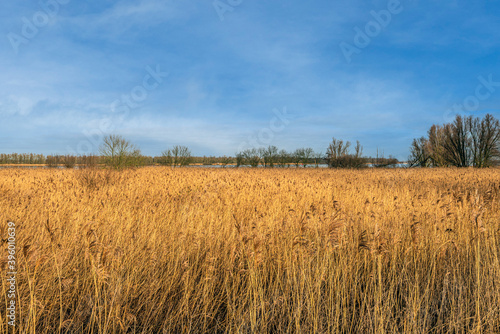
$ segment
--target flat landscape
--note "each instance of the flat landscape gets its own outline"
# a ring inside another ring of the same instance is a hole
[[[16,330],[26,333],[112,333],[119,332],[142,333],[344,333],[424,332],[439,333],[500,332],[500,207],[500,169],[342,169],[215,169],[147,167],[120,171],[92,168],[79,170],[33,169],[0,169],[0,203],[1,235],[6,236],[7,222],[14,222],[16,231],[17,291]],[[1,333],[8,330],[6,311],[8,299],[4,297],[0,320]],[[6,297],[8,291],[7,270],[2,270],[2,288]],[[1,258],[4,268],[8,261],[6,251]]]

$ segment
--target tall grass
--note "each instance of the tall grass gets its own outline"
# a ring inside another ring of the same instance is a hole
[[[82,180],[78,170],[0,170],[0,207],[1,235],[5,240],[7,220],[16,223],[18,255],[18,300],[17,331],[27,333],[110,333],[119,332],[142,333],[266,333],[343,333],[430,332],[439,333],[500,332],[500,209],[500,170],[411,170],[229,170],[144,168],[111,173],[93,169],[91,183]],[[0,310],[0,331],[7,333],[6,304]],[[5,269],[1,275],[4,296],[7,288]],[[4,266],[7,254],[5,243],[0,257]]]

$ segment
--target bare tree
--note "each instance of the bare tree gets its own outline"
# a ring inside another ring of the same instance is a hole
[[[350,142],[348,141],[344,143],[344,141],[333,138],[332,141],[327,149],[326,156],[328,163],[330,167],[341,168],[360,168],[364,166],[364,160],[362,157],[362,153],[363,149],[359,141],[357,141],[354,154],[349,153]]]
[[[266,148],[262,147],[261,147],[256,150],[257,154],[258,155],[261,162],[263,163],[264,167],[267,167],[268,161]]]
[[[495,165],[500,157],[500,122],[488,113],[483,119],[475,118],[471,116],[464,118],[458,114],[453,123],[444,124],[443,126],[433,125],[428,132],[428,139],[422,138],[413,141],[411,148],[411,154],[410,159],[413,164],[424,166],[448,166],[465,167],[469,166],[478,167],[487,167]]]
[[[466,120],[459,115],[457,115],[454,122],[451,124],[446,124],[444,127],[444,134],[445,138],[444,147],[445,159],[447,163],[456,167],[466,167],[470,165],[470,142],[468,137],[467,124]]]
[[[288,164],[290,160],[290,155],[286,150],[282,149],[283,150],[280,150],[278,154],[277,161],[278,166],[283,168],[288,166]]]
[[[261,161],[261,159],[259,155],[259,151],[257,149],[253,148],[254,149],[248,149],[242,152],[243,160],[244,158],[245,164],[251,165],[249,166],[253,167],[258,167],[258,166]]]
[[[360,158],[362,157],[363,148],[360,143],[359,141],[356,142],[355,151],[355,156],[354,154],[355,158],[361,159]]]
[[[470,140],[472,159],[472,165],[475,167],[489,167],[493,165],[495,160],[500,156],[499,146],[500,140],[500,123],[492,115],[488,114],[482,119],[469,117],[466,121],[471,140]]]
[[[188,166],[192,160],[190,151],[188,147],[184,146],[177,145],[172,148],[166,150],[162,152],[162,157],[161,162],[164,164],[169,165],[173,167],[182,166]]]
[[[431,162],[431,158],[429,150],[429,142],[424,136],[418,139],[414,139],[410,148],[410,155],[408,159],[408,163],[410,167],[426,167],[430,166]]]
[[[171,149],[168,149],[164,151],[163,150],[160,161],[161,164],[173,167],[177,166],[175,165],[173,155]]]
[[[226,167],[228,164],[232,162],[232,158],[230,157],[228,157],[224,155],[220,159],[220,163],[222,167]]]
[[[261,158],[262,158],[264,162],[264,166],[267,167],[267,166],[272,168],[276,162],[277,161],[278,153],[278,148],[275,146],[268,146],[267,148],[259,150],[261,153]]]
[[[307,167],[307,164],[309,164],[314,155],[314,150],[311,148],[305,148],[303,151],[303,163],[304,167]]]
[[[244,162],[244,157],[242,153],[240,152],[239,152],[235,154],[236,166],[236,167],[240,167]]]
[[[303,162],[305,155],[305,149],[303,148],[298,148],[300,149],[296,149],[291,155],[292,162],[295,164],[296,168],[298,168],[300,163]]]
[[[98,167],[99,161],[99,157],[95,155],[84,155],[79,157],[79,164],[78,168],[81,169],[89,168],[94,169]]]
[[[126,167],[137,166],[141,164],[141,157],[140,150],[128,141],[122,137],[118,135],[109,135],[104,138],[99,150],[100,153],[103,157],[105,164],[112,167],[116,169],[121,169]]]
[[[327,158],[329,161],[333,161],[339,158],[348,154],[348,151],[350,146],[350,142],[348,140],[345,144],[343,140],[337,140],[336,138],[332,138],[332,142],[330,143],[326,153]]]
[[[67,155],[63,157],[63,163],[66,168],[74,168],[74,167],[76,163],[76,156],[68,155]]]
[[[50,168],[54,168],[58,167],[59,164],[61,159],[59,155],[48,155],[46,158],[46,166]]]
[[[447,166],[448,164],[446,157],[445,145],[446,139],[445,130],[443,126],[436,125],[432,125],[428,132],[428,139],[426,142],[425,152],[428,159],[426,162],[426,166],[431,166],[438,167]]]
[[[319,167],[319,163],[324,159],[324,155],[320,152],[314,152],[313,154],[313,158],[315,166],[315,168],[317,168]]]

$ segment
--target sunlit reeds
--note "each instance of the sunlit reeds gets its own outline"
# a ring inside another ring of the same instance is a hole
[[[101,333],[126,332],[145,333],[262,332],[375,333],[398,332],[411,333],[434,332],[439,333],[500,332],[500,209],[500,170],[444,169],[411,170],[389,169],[360,171],[304,169],[210,169],[150,167],[119,172],[93,169],[69,170],[0,170],[0,216],[4,241],[6,221],[16,222],[18,266],[18,301],[17,330],[28,333],[88,332]],[[0,330],[7,333],[5,307],[1,307]],[[2,270],[2,288],[6,291],[6,270]],[[7,253],[3,251],[0,258],[5,266]]]

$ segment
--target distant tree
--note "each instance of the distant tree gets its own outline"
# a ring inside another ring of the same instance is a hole
[[[19,154],[17,153],[13,153],[11,154],[2,154],[2,162],[0,162],[0,163],[21,164],[32,164],[34,159],[34,155],[32,154],[23,153]],[[44,164],[45,160],[44,158],[43,162],[39,162]]]
[[[444,127],[437,125],[432,125],[428,132],[428,138],[426,141],[426,153],[429,159],[427,162],[426,166],[430,166],[439,167],[446,166],[449,164],[446,160],[445,147],[444,145],[446,140]]]
[[[408,159],[408,163],[410,167],[428,167],[431,162],[431,158],[429,150],[429,142],[424,136],[418,139],[414,139],[410,148],[410,155]]]
[[[109,135],[104,138],[102,143],[99,149],[99,151],[106,165],[116,169],[120,169],[128,167],[137,166],[141,164],[141,154],[139,149],[119,135]]]
[[[264,167],[267,167],[268,162],[266,148],[262,147],[261,147],[257,149],[256,148],[256,152],[260,160]]]
[[[168,150],[163,151],[161,156],[158,160],[159,163],[163,165],[172,166],[174,167],[172,154],[170,149],[166,149]]]
[[[161,163],[167,165],[174,167],[182,166],[186,166],[190,164],[192,158],[191,153],[188,147],[176,145],[172,148],[166,150],[162,152],[162,156]]]
[[[202,162],[203,165],[210,166],[216,164],[218,160],[219,159],[214,156],[204,156]]]
[[[307,164],[309,164],[314,155],[314,150],[311,148],[307,148],[303,149],[303,163],[304,167],[307,167]]]
[[[266,148],[260,148],[259,150],[260,154],[259,154],[263,162],[265,167],[274,167],[275,163],[277,162],[278,154],[278,148],[275,146],[269,146]]]
[[[91,168],[93,169],[98,167],[99,161],[99,157],[95,155],[83,155],[78,158],[79,165],[79,169],[86,168]]]
[[[364,158],[364,160],[370,162],[372,165],[372,167],[381,168],[389,167],[393,167],[395,166],[399,163],[398,159],[397,159],[391,155],[387,158],[386,159],[382,150],[382,155],[379,155],[379,151],[377,147],[377,154],[375,158],[371,157],[367,158]],[[411,157],[412,156],[410,153],[410,158],[409,156],[408,160],[412,160]]]
[[[327,149],[326,156],[329,166],[335,168],[360,168],[364,166],[364,161],[362,157],[362,153],[363,149],[358,140],[355,149],[355,154],[350,154],[349,152],[350,142],[348,141],[344,143],[344,141],[333,138]]]
[[[174,157],[178,162],[179,166],[186,166],[190,164],[191,158],[191,153],[187,146],[174,146],[172,153]]]
[[[303,163],[305,156],[305,150],[304,148],[300,148],[298,149],[297,149],[292,153],[290,157],[293,163],[294,163],[296,167],[297,169],[302,161]]]
[[[65,167],[71,169],[69,168],[74,168],[75,164],[76,164],[76,160],[77,160],[75,156],[69,155],[67,155],[63,157],[63,163]]]
[[[319,163],[324,159],[324,155],[320,152],[314,152],[313,155],[314,164],[317,169],[319,167]]]
[[[355,151],[355,155],[354,153],[355,158],[360,159],[361,159],[363,151],[363,147],[361,145],[359,141],[356,142]]]
[[[470,148],[470,143],[467,131],[467,125],[466,120],[459,115],[457,115],[454,122],[451,124],[446,124],[444,127],[444,135],[445,139],[444,146],[444,157],[446,162],[451,165],[457,167],[466,167],[470,165],[470,159],[471,155]]]
[[[251,149],[243,150],[242,155],[246,164],[250,165],[252,167],[258,167],[259,163],[261,162],[261,158],[257,149],[253,148]]]
[[[56,168],[60,162],[60,156],[56,155],[48,155],[46,158],[46,166],[50,168]],[[19,163],[18,161],[17,163]]]
[[[387,160],[387,165],[391,167],[395,167],[396,166],[400,163],[398,159],[392,155],[389,155],[388,159]]]
[[[500,156],[499,144],[500,142],[500,123],[492,115],[488,114],[482,119],[469,117],[466,121],[468,130],[470,135],[471,152],[472,166],[481,168],[493,166],[496,161]]]
[[[232,162],[232,158],[230,157],[228,157],[224,155],[220,159],[220,163],[222,167],[226,167],[228,164]]]
[[[290,160],[290,154],[285,150],[283,149],[278,152],[277,161],[277,165],[282,168],[287,167]]]
[[[380,157],[376,159],[377,163],[372,165],[374,166],[373,167],[383,168],[388,167],[394,167],[399,163],[398,159],[391,155],[390,154],[388,158],[382,157]]]
[[[332,141],[327,149],[326,155],[330,165],[335,162],[335,160],[347,155],[349,151],[350,143],[348,140],[345,144],[343,140],[339,140],[333,137]]]
[[[210,165],[214,164],[210,161],[210,158],[207,158],[204,154],[202,161],[202,165]]]
[[[410,149],[411,153],[410,159],[413,165],[442,167],[445,166],[466,167],[470,166],[482,168],[483,167],[489,167],[497,164],[500,157],[500,122],[488,113],[483,119],[471,116],[465,118],[459,115],[457,115],[453,123],[444,124],[443,126],[433,125],[428,132],[428,139],[422,138],[414,140]]]
[[[236,167],[240,167],[244,162],[244,157],[242,153],[241,152],[237,152],[239,153],[236,153],[235,157],[236,163]]]

